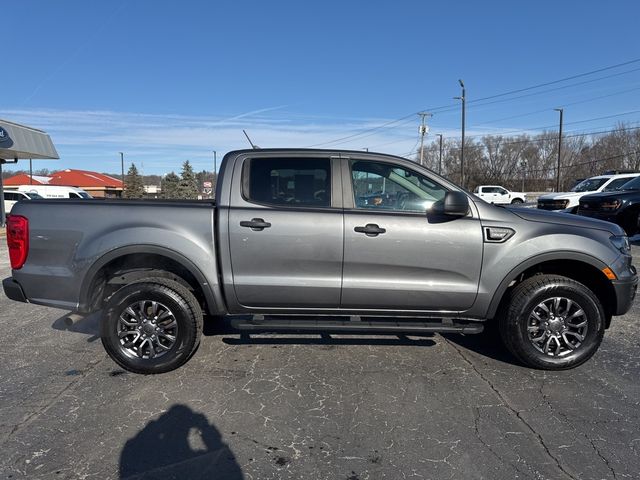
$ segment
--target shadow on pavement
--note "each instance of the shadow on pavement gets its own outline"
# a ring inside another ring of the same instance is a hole
[[[229,447],[222,440],[220,434],[214,425],[210,424],[205,415],[193,411],[187,406],[179,404],[173,406],[156,420],[151,421],[133,438],[127,441],[120,456],[120,478],[141,479],[145,478],[162,479],[178,479],[239,480],[244,479],[241,469]]]
[[[383,346],[416,346],[427,347],[435,345],[432,334],[410,335],[398,335],[354,334],[352,338],[347,334],[330,334],[319,332],[306,332],[302,333],[290,332],[280,332],[268,335],[243,332],[232,327],[228,318],[214,317],[205,317],[203,332],[204,336],[223,336],[222,340],[225,344],[234,345],[360,345]],[[511,355],[501,343],[498,332],[494,325],[488,324],[488,330],[481,334],[473,335],[447,334],[440,334],[450,342],[479,354],[507,364],[520,365],[518,361]],[[85,317],[69,313],[59,318],[53,324],[51,328],[89,335],[88,342],[96,341],[100,338],[99,322],[101,313],[97,312]],[[70,317],[74,322],[67,321]]]
[[[70,312],[57,319],[52,325],[52,328],[56,330],[67,331],[89,335],[88,342],[92,342],[98,340],[100,337],[100,323],[101,311],[85,316]]]
[[[431,338],[434,334],[412,334],[408,335],[398,334],[379,334],[363,332],[355,334],[339,333],[331,334],[320,331],[314,332],[297,332],[293,329],[289,331],[279,331],[274,333],[264,332],[247,332],[239,330],[233,327],[229,318],[218,318],[209,320],[205,319],[203,332],[204,336],[223,336],[222,340],[225,344],[234,345],[356,345],[401,346],[420,346],[424,347],[436,345]],[[238,316],[234,318],[251,318]]]
[[[488,329],[483,333],[474,335],[442,334],[449,342],[474,352],[478,354],[506,364],[523,366],[506,348],[502,343],[499,333],[495,325],[488,324]]]

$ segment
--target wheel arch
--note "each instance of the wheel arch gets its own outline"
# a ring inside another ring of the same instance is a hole
[[[601,270],[608,266],[600,260],[589,255],[576,252],[554,252],[536,256],[523,262],[510,271],[508,275],[502,280],[494,294],[487,313],[487,318],[493,319],[504,302],[509,296],[509,292],[512,288],[523,280],[539,273],[548,274],[555,274],[574,279],[591,290],[601,302],[606,315],[606,327],[609,327],[611,319],[616,308],[616,296],[614,287]]]
[[[97,310],[102,299],[109,275],[119,271],[132,272],[153,269],[162,270],[175,274],[193,290],[195,295],[205,305],[205,310],[212,314],[219,314],[224,307],[221,295],[218,289],[218,284],[212,285],[198,267],[186,257],[170,249],[155,245],[135,245],[122,247],[109,251],[93,263],[83,278],[79,301],[79,310],[83,312],[89,312]]]

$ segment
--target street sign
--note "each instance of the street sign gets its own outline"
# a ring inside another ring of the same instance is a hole
[[[203,190],[203,194],[206,195],[211,195],[212,193],[212,188],[204,188]]]
[[[212,187],[212,182],[210,181],[204,181],[203,183],[203,187],[206,189],[211,189]]]

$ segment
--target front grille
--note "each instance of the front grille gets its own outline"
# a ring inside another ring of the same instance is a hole
[[[565,208],[568,202],[565,200],[538,200],[537,205],[537,209],[550,210],[560,210]]]

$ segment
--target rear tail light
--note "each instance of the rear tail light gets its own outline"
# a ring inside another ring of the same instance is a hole
[[[7,239],[11,268],[16,270],[22,268],[27,259],[29,248],[29,233],[28,218],[17,215],[9,215],[7,218]]]

